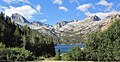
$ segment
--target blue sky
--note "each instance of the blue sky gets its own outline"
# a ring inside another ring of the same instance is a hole
[[[27,20],[32,21],[38,21],[49,24],[55,24],[56,22],[63,21],[70,21],[74,19],[81,20],[88,16],[98,15],[100,18],[104,18],[106,16],[110,14],[117,14],[119,13],[120,15],[120,0],[0,0],[0,11],[3,11],[6,15],[11,16],[11,14],[16,13],[18,13],[26,18]]]

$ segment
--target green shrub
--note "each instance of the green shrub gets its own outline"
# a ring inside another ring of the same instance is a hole
[[[62,60],[63,60],[67,61],[66,60],[70,61],[71,60],[73,61],[78,60],[76,61],[80,60],[84,60],[85,56],[85,55],[84,51],[81,50],[79,46],[76,46],[74,47],[66,53],[62,55]]]
[[[57,51],[55,56],[55,60],[60,60],[61,59],[60,54],[60,49],[57,50],[59,51]]]
[[[70,61],[71,59],[70,55],[69,55],[65,53],[61,55],[63,56],[60,58],[64,61]]]
[[[45,57],[39,56],[41,57],[37,57],[37,60],[45,60]]]
[[[8,48],[4,49],[6,48],[1,48],[0,51],[0,60],[7,60],[20,61],[24,61],[33,60],[34,58],[34,57],[30,51],[26,50],[23,48]]]
[[[0,44],[0,48],[5,48],[5,46],[2,42]]]

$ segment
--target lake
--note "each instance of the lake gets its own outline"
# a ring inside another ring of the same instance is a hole
[[[57,52],[59,48],[60,50],[60,54],[65,53],[73,47],[76,46],[80,46],[81,49],[83,46],[83,44],[71,44],[73,45],[69,44],[67,45],[59,44],[56,46],[55,47],[55,51]]]

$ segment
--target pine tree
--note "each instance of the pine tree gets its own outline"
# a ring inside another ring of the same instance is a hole
[[[88,53],[86,54],[87,60],[102,61],[112,61],[116,60],[119,61],[120,59],[119,60],[120,56],[120,46],[119,48],[120,42],[120,20],[114,20],[107,30],[100,32],[96,32],[91,34],[88,38],[85,44],[85,51]]]
[[[21,46],[24,48],[26,47],[26,38],[23,34],[22,39],[23,42]]]
[[[19,36],[20,36],[19,26],[17,25],[15,30],[14,35]]]
[[[12,24],[11,19],[9,16],[6,16],[6,21],[8,25],[11,25]]]
[[[0,14],[0,19],[5,21],[4,15],[5,17],[5,15],[2,11]]]

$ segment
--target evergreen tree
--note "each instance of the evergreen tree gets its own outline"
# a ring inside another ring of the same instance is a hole
[[[5,14],[2,12],[0,14],[0,19],[4,21],[5,21],[5,17],[4,19]]]
[[[110,26],[109,26],[107,30],[100,32],[96,32],[90,35],[87,40],[85,44],[85,51],[88,53],[86,54],[87,60],[102,61],[113,61],[115,60],[119,61],[120,59],[119,60],[120,56],[120,47],[117,45],[120,45],[120,41],[119,43],[120,39],[120,20],[114,20]]]
[[[22,37],[22,39],[23,43],[21,45],[24,49],[26,45],[26,38],[24,34]]]
[[[15,30],[14,35],[19,36],[20,36],[19,25],[17,25]]]
[[[25,49],[30,51],[34,53],[32,54],[36,56],[36,57],[43,56],[47,57],[51,57],[55,55],[55,50],[54,41],[52,37],[46,36],[42,34],[41,34],[38,32],[29,28],[27,25],[23,27],[21,25],[20,29],[18,24],[17,26],[14,22],[11,22],[11,18],[7,17],[5,19],[4,14],[5,13],[1,13],[0,16],[0,43],[1,41],[4,45],[5,43],[6,48],[10,47],[9,48],[13,47],[14,50],[14,47],[22,47],[24,49],[25,47]],[[6,54],[8,54],[7,52]]]
[[[8,16],[6,16],[6,21],[9,26],[11,26],[12,22],[11,23],[11,18]]]

